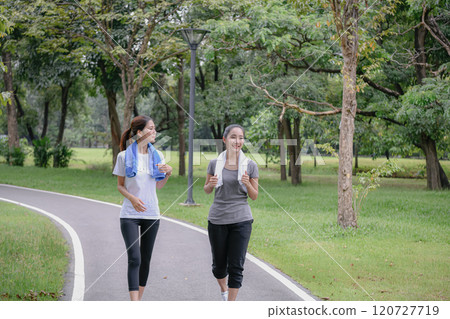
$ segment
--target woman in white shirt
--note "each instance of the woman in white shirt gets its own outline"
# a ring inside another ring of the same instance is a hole
[[[120,148],[113,174],[118,176],[118,190],[125,197],[120,214],[121,231],[126,245],[128,258],[128,287],[131,301],[141,301],[147,281],[152,252],[159,226],[160,212],[155,188],[161,189],[166,183],[172,172],[172,167],[165,164],[163,154],[155,149],[151,143],[155,143],[156,133],[155,124],[149,116],[137,116],[132,121],[130,127],[122,134]],[[132,142],[127,148],[127,143],[132,138]]]

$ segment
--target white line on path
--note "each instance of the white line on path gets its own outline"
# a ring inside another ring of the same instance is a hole
[[[49,217],[58,223],[66,229],[69,234],[71,238],[72,243],[74,252],[74,283],[72,295],[72,301],[82,301],[84,298],[85,282],[84,263],[84,259],[82,247],[80,240],[77,234],[73,228],[59,217],[39,208],[19,202],[3,198],[0,197],[0,200],[6,202],[10,203],[30,209],[38,212]]]
[[[247,252],[246,258],[255,264],[285,286],[303,300],[306,301],[317,301],[303,290],[298,287],[293,283],[282,275],[263,262]],[[16,188],[52,194],[74,198],[111,206],[121,208],[121,206],[116,204],[101,201],[77,196],[48,191],[16,186],[14,185],[0,184],[0,186],[7,187]],[[171,222],[196,231],[208,236],[207,230],[176,220],[161,215],[161,219]],[[71,229],[78,240],[79,246],[81,253],[81,258],[83,258],[81,244],[74,230],[66,223],[57,217],[46,212],[43,213],[51,216],[50,217],[59,219],[59,223],[67,225]],[[83,269],[83,294],[80,299],[75,299],[73,296],[72,300],[83,300],[84,290],[84,261],[82,261]],[[31,208],[40,211],[38,208]],[[23,204],[18,203],[23,206],[28,206]],[[75,294],[75,285],[74,287],[74,296]],[[1,197],[0,200],[4,200]],[[74,250],[75,248],[75,242],[74,244]]]

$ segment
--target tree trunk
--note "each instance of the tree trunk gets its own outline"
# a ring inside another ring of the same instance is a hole
[[[436,145],[435,141],[423,133],[420,141],[420,145],[426,156],[427,176],[427,189],[437,190],[449,187],[448,179],[439,162],[437,155]],[[426,38],[428,30],[422,25],[415,29],[415,35],[414,39],[415,49],[415,65],[417,80],[417,84],[422,84],[424,78],[426,78],[426,67],[427,59],[425,45]],[[425,8],[425,20],[429,19],[428,18],[429,9]]]
[[[15,100],[12,96],[6,106],[8,123],[7,122],[8,132],[8,140],[9,148],[19,147],[18,125],[17,120],[17,110]],[[5,66],[7,70],[3,75],[4,81],[5,91],[13,93],[13,77],[12,72],[11,53],[7,49],[3,48],[2,53],[2,61]]]
[[[121,128],[119,116],[117,110],[117,90],[110,84],[114,82],[114,80],[109,78],[105,62],[105,61],[101,59],[97,62],[101,72],[101,82],[103,86],[107,98],[108,108],[108,114],[110,122],[111,146],[113,153],[112,159],[113,167],[115,167],[117,156],[120,151]]]
[[[215,82],[219,81],[219,67],[217,61],[217,51],[214,51],[214,80]]]
[[[300,129],[301,117],[299,117],[294,119],[294,136],[295,136],[297,140],[297,144],[295,147],[295,159],[296,159],[295,163],[296,173],[296,177],[299,185],[300,184],[302,183],[301,166],[301,157],[300,159],[301,153],[301,142]]]
[[[357,227],[356,214],[353,209],[352,204],[352,179],[354,120],[357,108],[356,93],[356,73],[358,45],[358,28],[357,24],[358,16],[358,6],[354,3],[348,3],[349,9],[344,13],[344,26],[354,23],[346,30],[342,30],[341,45],[343,57],[343,95],[339,142],[339,163],[338,186],[338,224],[344,228],[351,227]]]
[[[290,174],[291,178],[291,182],[294,186],[295,185],[299,184],[297,166],[295,165],[296,161],[296,145],[290,145],[290,143],[288,144],[289,162]],[[290,120],[288,120],[285,116],[283,119],[284,132],[285,132],[286,139],[291,140],[293,136],[291,130],[291,125]]]
[[[48,128],[48,124],[49,110],[50,101],[49,100],[45,100],[44,103],[44,114],[43,123],[43,127],[41,135],[41,138],[43,138],[46,136]]]
[[[17,89],[14,92],[14,98],[16,103],[17,109],[17,118],[23,118],[23,124],[25,124],[28,134],[27,139],[29,143],[33,143],[31,142],[36,139],[36,137],[34,133],[33,128],[25,116],[25,112],[19,99]]]
[[[178,106],[177,104],[178,126],[179,153],[179,176],[186,176],[186,170],[185,157],[186,147],[184,131],[185,123],[185,113],[183,109],[184,107],[184,62],[182,58],[180,58],[179,68],[180,70],[180,75],[178,81],[178,93],[177,98]]]
[[[132,114],[134,111],[135,103],[135,99],[132,93],[128,91],[124,93],[125,101],[124,112],[124,116],[122,131],[124,131],[130,127]]]
[[[280,167],[281,181],[287,180],[286,171],[286,149],[285,151],[283,132],[284,130],[283,125],[284,127],[283,122],[278,121],[277,125],[278,131],[278,136],[280,152]]]
[[[136,100],[134,97],[133,109],[133,113],[134,117],[135,117],[139,116],[139,112],[136,104]]]
[[[68,109],[68,100],[69,90],[72,84],[72,81],[68,81],[68,82],[65,86],[61,85],[61,111],[59,127],[58,134],[56,142],[56,145],[62,144],[65,127],[65,125]]]
[[[450,184],[448,179],[439,161],[438,161],[440,176],[440,177],[442,188],[449,189],[450,189]]]
[[[222,138],[223,136],[223,132],[222,127],[220,123],[218,123],[216,128],[213,123],[210,127],[212,133],[214,138],[216,141],[216,147],[219,153],[221,153],[225,148]]]
[[[359,169],[358,156],[358,144],[359,143],[355,142],[355,172],[357,172],[358,167]]]
[[[313,156],[314,158],[314,168],[318,167],[317,166],[317,158],[316,160],[317,154],[317,146],[316,148],[317,141],[315,136],[313,140],[314,144]]]
[[[424,134],[422,134],[421,139],[421,147],[425,154],[426,158],[427,182],[427,188],[433,190],[438,190],[442,189],[441,179],[440,174],[440,165],[438,160],[436,146],[435,141],[430,138]]]
[[[425,48],[425,40],[427,32],[426,28],[422,25],[414,29],[415,31],[415,66],[417,78],[417,84],[422,84],[423,79],[426,78],[426,61],[427,63]]]
[[[115,167],[117,156],[120,151],[120,146],[121,132],[119,116],[117,110],[116,106],[117,102],[116,92],[112,90],[105,89],[108,105],[108,112],[110,123],[111,141],[111,145],[113,153],[112,159],[113,167]]]

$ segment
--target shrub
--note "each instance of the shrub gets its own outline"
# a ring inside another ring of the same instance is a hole
[[[352,185],[353,189],[353,208],[355,212],[357,220],[360,213],[365,199],[370,191],[377,189],[380,185],[381,177],[385,177],[392,176],[394,173],[403,171],[396,161],[387,161],[382,164],[376,168],[374,168],[368,172],[357,173],[358,183]]]
[[[23,166],[27,152],[25,151],[26,145],[26,140],[23,140],[25,139],[20,140],[20,145],[19,147],[15,147],[11,149],[9,148],[8,139],[6,136],[0,138],[0,156],[6,157],[5,158],[8,164],[15,166]]]
[[[0,156],[7,158],[8,151],[9,149],[8,142],[8,138],[5,136],[0,136]]]
[[[26,155],[25,151],[20,147],[15,147],[11,149],[13,150],[8,150],[7,157],[7,162],[14,166],[24,166],[24,163]]]
[[[34,140],[33,143],[34,149],[33,153],[34,157],[34,162],[35,166],[40,167],[48,167],[52,152],[51,153],[50,146],[50,142],[49,138],[45,137],[38,140]]]
[[[63,144],[58,144],[53,150],[52,152],[53,156],[53,167],[58,168],[63,168],[68,167],[71,158],[73,154],[73,151],[67,146]]]

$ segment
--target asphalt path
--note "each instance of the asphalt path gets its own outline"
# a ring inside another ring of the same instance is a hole
[[[69,268],[66,274],[63,300],[117,301],[122,300],[129,300],[126,271],[127,267],[126,249],[120,232],[119,219],[120,206],[79,197],[7,185],[0,184],[0,199],[23,204],[27,207],[50,217],[62,232],[71,248]],[[147,301],[220,301],[220,291],[211,271],[211,253],[205,229],[184,222],[162,217],[153,253],[147,287],[143,299]],[[280,301],[319,300],[293,280],[273,267],[249,254],[245,264],[243,287],[239,290],[238,301]]]

